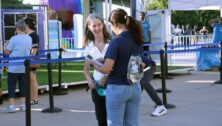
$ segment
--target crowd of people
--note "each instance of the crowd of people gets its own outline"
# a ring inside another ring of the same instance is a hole
[[[84,56],[86,57],[83,70],[91,92],[92,100],[95,106],[95,112],[98,123],[99,126],[138,126],[139,124],[138,120],[142,89],[144,89],[154,102],[156,105],[154,112],[150,115],[155,116],[161,116],[167,113],[167,110],[156,92],[150,83],[156,69],[156,64],[150,55],[144,55],[142,51],[149,51],[149,48],[141,46],[145,43],[151,45],[151,36],[150,25],[144,12],[140,12],[140,19],[138,20],[129,15],[122,9],[114,9],[110,15],[108,21],[115,36],[113,39],[107,30],[102,18],[95,14],[91,14],[87,17],[84,34],[84,48],[85,46]],[[17,34],[10,39],[8,44],[5,44],[4,53],[9,55],[11,57],[38,55],[39,38],[34,29],[35,25],[33,20],[27,18],[17,21],[15,30]],[[20,65],[16,66],[8,66],[8,90],[9,104],[6,109],[7,112],[12,113],[16,112],[15,105],[15,91],[17,80],[19,85],[20,101],[19,105],[20,111],[26,111],[25,101],[26,91],[25,93],[26,81],[25,70],[24,65]],[[133,83],[128,81],[128,69],[131,55],[135,54],[135,52],[142,58],[142,66],[144,70],[143,77],[138,81]],[[186,27],[177,25],[173,32],[176,35],[208,34],[208,31],[205,26],[199,30],[195,25],[193,29],[188,24]],[[33,105],[38,104],[38,85],[36,77],[36,73],[37,69],[32,68],[30,73],[31,95],[31,99],[30,103]],[[214,29],[215,36],[213,42],[215,43],[222,40],[221,36],[222,30],[222,17],[217,20],[213,19],[208,22]],[[93,65],[93,75],[90,74],[90,69]],[[101,63],[99,66],[95,61]],[[104,89],[102,94],[100,88]],[[106,82],[105,85],[101,81]]]
[[[208,35],[209,33],[208,28],[207,30],[206,26],[201,27],[203,28],[198,28],[198,26],[194,25],[192,29],[191,25],[187,24],[189,25],[182,25],[178,24],[175,26],[172,24],[171,30],[172,34],[177,35],[175,36],[188,35]]]

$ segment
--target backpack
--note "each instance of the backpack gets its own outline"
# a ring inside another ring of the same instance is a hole
[[[142,58],[141,55],[138,53],[132,53],[129,60],[127,70],[127,79],[128,83],[133,84],[140,82],[141,78],[142,80],[143,74]]]

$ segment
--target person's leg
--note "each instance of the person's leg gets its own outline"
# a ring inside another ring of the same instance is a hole
[[[38,102],[38,83],[36,77],[36,71],[30,71],[30,88],[31,96],[31,100],[33,100],[33,104],[35,102]]]
[[[139,110],[141,98],[141,87],[139,83],[137,84],[131,85],[132,91],[132,95],[131,95],[130,99],[127,100],[126,105],[125,113],[124,118],[124,126],[137,126],[139,125],[138,120],[139,114]]]
[[[22,74],[19,74],[19,78],[18,81],[19,85],[20,99],[20,103],[21,105],[25,105],[25,104],[26,90],[25,92],[27,84],[26,83],[26,75],[24,73],[20,73]]]
[[[143,77],[141,83],[143,87],[146,91],[152,100],[155,102],[156,106],[155,110],[153,111],[151,115],[154,116],[159,116],[163,115],[167,113],[167,110],[163,104],[162,100],[160,98],[157,93],[154,89],[152,85],[150,83],[151,79],[152,79],[154,74],[156,70],[156,66],[151,66],[151,68],[145,72]]]
[[[9,101],[9,105],[15,105],[15,94],[16,84],[18,76],[16,73],[8,73],[8,77],[7,81],[8,87],[8,93]]]
[[[156,70],[156,66],[150,66],[150,69],[144,72],[144,75],[141,81],[142,88],[143,87],[146,91],[147,93],[150,97],[155,103],[158,107],[158,105],[163,105],[162,101],[153,87],[150,83],[150,82],[152,79]]]
[[[150,46],[143,46],[143,51],[148,51],[149,47]],[[145,57],[149,56],[147,55],[149,54],[144,54]],[[147,43],[146,42],[146,44],[147,44]]]
[[[130,86],[126,85],[109,85],[109,84],[107,85],[106,100],[107,118],[107,122],[108,126],[123,126],[123,122],[125,111],[126,102],[129,98],[131,95]]]
[[[98,125],[101,126],[107,126],[106,109],[105,101],[105,97],[100,96],[98,95],[96,90],[92,90],[91,95],[92,93],[92,98],[95,105],[95,111],[96,117],[98,121]]]

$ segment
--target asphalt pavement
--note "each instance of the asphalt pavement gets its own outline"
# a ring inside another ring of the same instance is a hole
[[[222,84],[214,84],[214,81],[219,80],[220,75],[219,72],[200,72],[192,71],[191,74],[184,74],[182,73],[172,76],[174,78],[166,80],[167,89],[169,89],[173,92],[167,94],[167,103],[175,105],[176,107],[172,109],[168,109],[168,113],[166,115],[159,117],[153,117],[150,115],[154,109],[155,104],[143,90],[142,94],[142,100],[140,106],[140,113],[139,118],[140,126],[222,126]],[[64,111],[57,113],[42,113],[41,111],[44,109],[49,108],[49,96],[47,92],[39,96],[39,104],[32,106],[31,117],[31,125],[34,126],[97,126],[97,123],[94,111],[94,106],[91,99],[91,95],[90,91],[86,92],[85,90],[86,86],[85,84],[76,85],[68,88],[68,95],[53,95],[54,102],[54,106],[62,109]],[[26,126],[26,116],[25,112],[5,113],[4,110],[7,105],[7,98],[4,99],[4,104],[0,106],[0,126]],[[152,84],[156,89],[161,87],[161,80],[157,78],[152,80]],[[158,93],[161,98],[162,98],[162,94]]]

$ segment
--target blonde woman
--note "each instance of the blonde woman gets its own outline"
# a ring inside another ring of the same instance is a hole
[[[106,29],[105,25],[103,21],[100,17],[95,14],[90,14],[87,19],[86,22],[85,30],[84,34],[85,40],[84,39],[85,49],[85,56],[89,55],[95,60],[103,60],[109,44],[108,44],[110,37],[110,36]],[[98,125],[101,126],[107,126],[106,117],[106,108],[105,103],[106,99],[105,96],[100,96],[95,89],[96,89],[96,83],[100,81],[103,78],[104,74],[96,70],[93,71],[93,79],[90,74],[90,69],[91,61],[87,59],[85,60],[84,69],[84,74],[87,80],[89,88],[92,89],[91,95],[92,93],[92,99],[95,105],[95,109],[96,115],[98,121]]]

